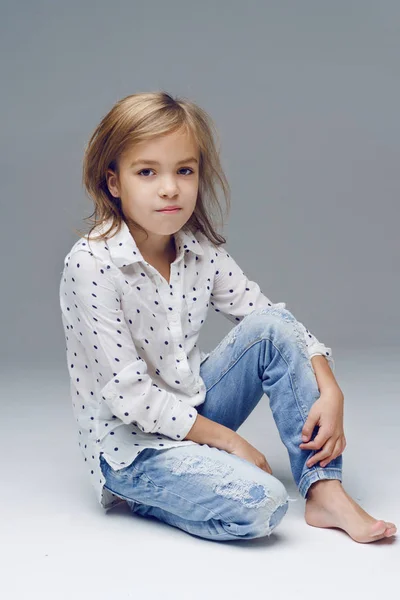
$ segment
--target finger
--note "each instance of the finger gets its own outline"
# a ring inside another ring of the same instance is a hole
[[[323,460],[324,461],[320,461],[320,465],[321,467],[325,467],[333,460],[338,457],[341,453],[341,442],[340,438],[339,438],[336,443],[332,453],[328,458]]]
[[[330,439],[332,436],[332,431],[330,431],[322,427],[323,428],[320,428],[316,437],[313,441],[315,444],[317,449],[322,449]]]
[[[315,442],[314,440],[309,442],[304,442],[300,444],[299,445],[300,448],[306,450],[317,450],[321,449],[319,447],[317,448],[315,444]]]
[[[321,451],[314,455],[309,459],[308,460],[306,464],[308,467],[312,466],[321,460],[330,456],[332,452],[332,450],[335,444],[336,443],[332,441],[331,443],[328,442]]]
[[[301,442],[298,446],[302,449],[320,449],[315,447],[315,438],[314,440],[306,442]]]
[[[305,436],[305,441],[309,438],[310,438],[314,430],[317,425],[319,419],[319,415],[311,412],[310,413],[307,420],[302,429],[302,440]]]
[[[318,450],[321,449],[330,437],[331,434],[320,429],[315,439],[309,442],[300,444],[299,447],[302,449]]]

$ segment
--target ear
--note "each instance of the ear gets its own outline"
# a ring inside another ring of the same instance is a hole
[[[116,173],[110,169],[108,169],[106,174],[106,178],[107,186],[109,190],[113,197],[118,198],[120,197]]]

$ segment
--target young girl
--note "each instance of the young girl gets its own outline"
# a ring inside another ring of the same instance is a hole
[[[315,527],[344,529],[355,542],[370,542],[396,534],[395,524],[371,517],[342,489],[342,453],[346,444],[343,428],[343,394],[334,377],[332,353],[280,303],[273,303],[243,271],[222,245],[227,241],[214,230],[212,208],[219,208],[216,187],[219,183],[229,202],[229,186],[222,169],[214,137],[214,124],[206,112],[191,102],[162,93],[136,93],[117,102],[94,131],[84,154],[83,183],[95,206],[93,228],[79,239],[66,256],[59,290],[74,413],[78,426],[80,447],[101,507],[107,509],[124,500],[135,514],[155,518],[191,534],[212,540],[231,540],[269,536],[287,512],[289,497],[284,485],[273,475],[265,456],[236,432],[265,394],[268,398],[279,434],[288,451],[292,473],[301,496],[306,499],[305,521]],[[210,305],[236,325],[211,353],[202,352],[196,343]]]

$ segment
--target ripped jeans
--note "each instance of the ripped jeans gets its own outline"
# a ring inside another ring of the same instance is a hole
[[[285,487],[278,479],[245,459],[204,443],[161,449],[145,448],[130,465],[117,472],[100,456],[101,466],[109,489],[124,496],[132,512],[147,517],[152,517],[193,535],[217,541],[254,538],[269,536],[287,512],[289,497]],[[301,495],[305,499],[311,483],[323,479],[342,479],[342,456],[340,455],[323,468],[317,463],[309,468],[306,463],[318,450],[300,450],[301,432],[312,405],[320,396],[316,379],[297,320],[287,309],[276,307],[257,309],[242,319],[223,339],[201,364],[200,373],[207,390],[205,401],[196,408],[198,413],[235,431],[240,427],[264,395],[268,396],[270,406],[280,437],[288,452],[292,474]],[[317,425],[310,439],[314,439],[319,431]]]

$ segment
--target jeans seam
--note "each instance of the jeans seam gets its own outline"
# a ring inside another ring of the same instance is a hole
[[[270,338],[265,338],[261,338],[251,342],[242,352],[237,358],[219,377],[211,386],[210,388],[206,389],[207,392],[211,390],[216,384],[220,382],[223,377],[229,372],[242,357],[246,352],[256,344],[260,342],[264,339],[269,339],[267,340],[271,341]]]
[[[266,336],[262,336],[262,337],[251,342],[243,351],[231,365],[222,373],[217,381],[213,383],[211,387],[205,390],[206,392],[210,391],[235,365],[242,357],[246,352],[256,344],[264,340],[268,340],[273,346],[277,351],[282,359],[285,363],[287,367],[292,390],[294,395],[299,412],[303,420],[303,424],[306,422],[307,416],[304,416],[302,406],[299,402],[298,395],[295,389],[296,386],[293,384],[292,377],[289,366],[285,358],[278,347],[274,343],[270,337]]]
[[[188,502],[193,505],[198,506],[203,509],[205,509],[212,513],[218,519],[224,522],[227,522],[222,516],[207,508],[202,505],[185,498],[174,492],[170,490],[167,491],[180,499]],[[143,480],[145,479],[149,482],[156,488],[159,490],[163,491],[167,488],[157,485],[147,474],[143,473],[138,478]],[[112,490],[107,486],[105,484],[104,487],[105,487],[118,496],[120,494]],[[138,501],[133,498],[125,497],[134,501]],[[137,471],[134,466],[131,465],[133,470]],[[105,475],[103,476],[107,479]],[[179,516],[181,515],[176,515]]]
[[[216,518],[220,520],[225,523],[229,524],[229,521],[226,521],[219,513],[215,513],[213,510],[208,508],[203,505],[196,502],[192,502],[191,500],[179,495],[178,493],[171,491],[173,490],[168,490],[168,494],[172,494],[181,500],[187,501],[192,505],[199,507],[208,511]],[[151,484],[156,488],[162,492],[166,490],[166,488],[162,486],[157,485],[151,478],[146,475],[146,477]],[[179,515],[176,515],[181,518],[183,518]],[[233,520],[229,517],[230,521]]]

